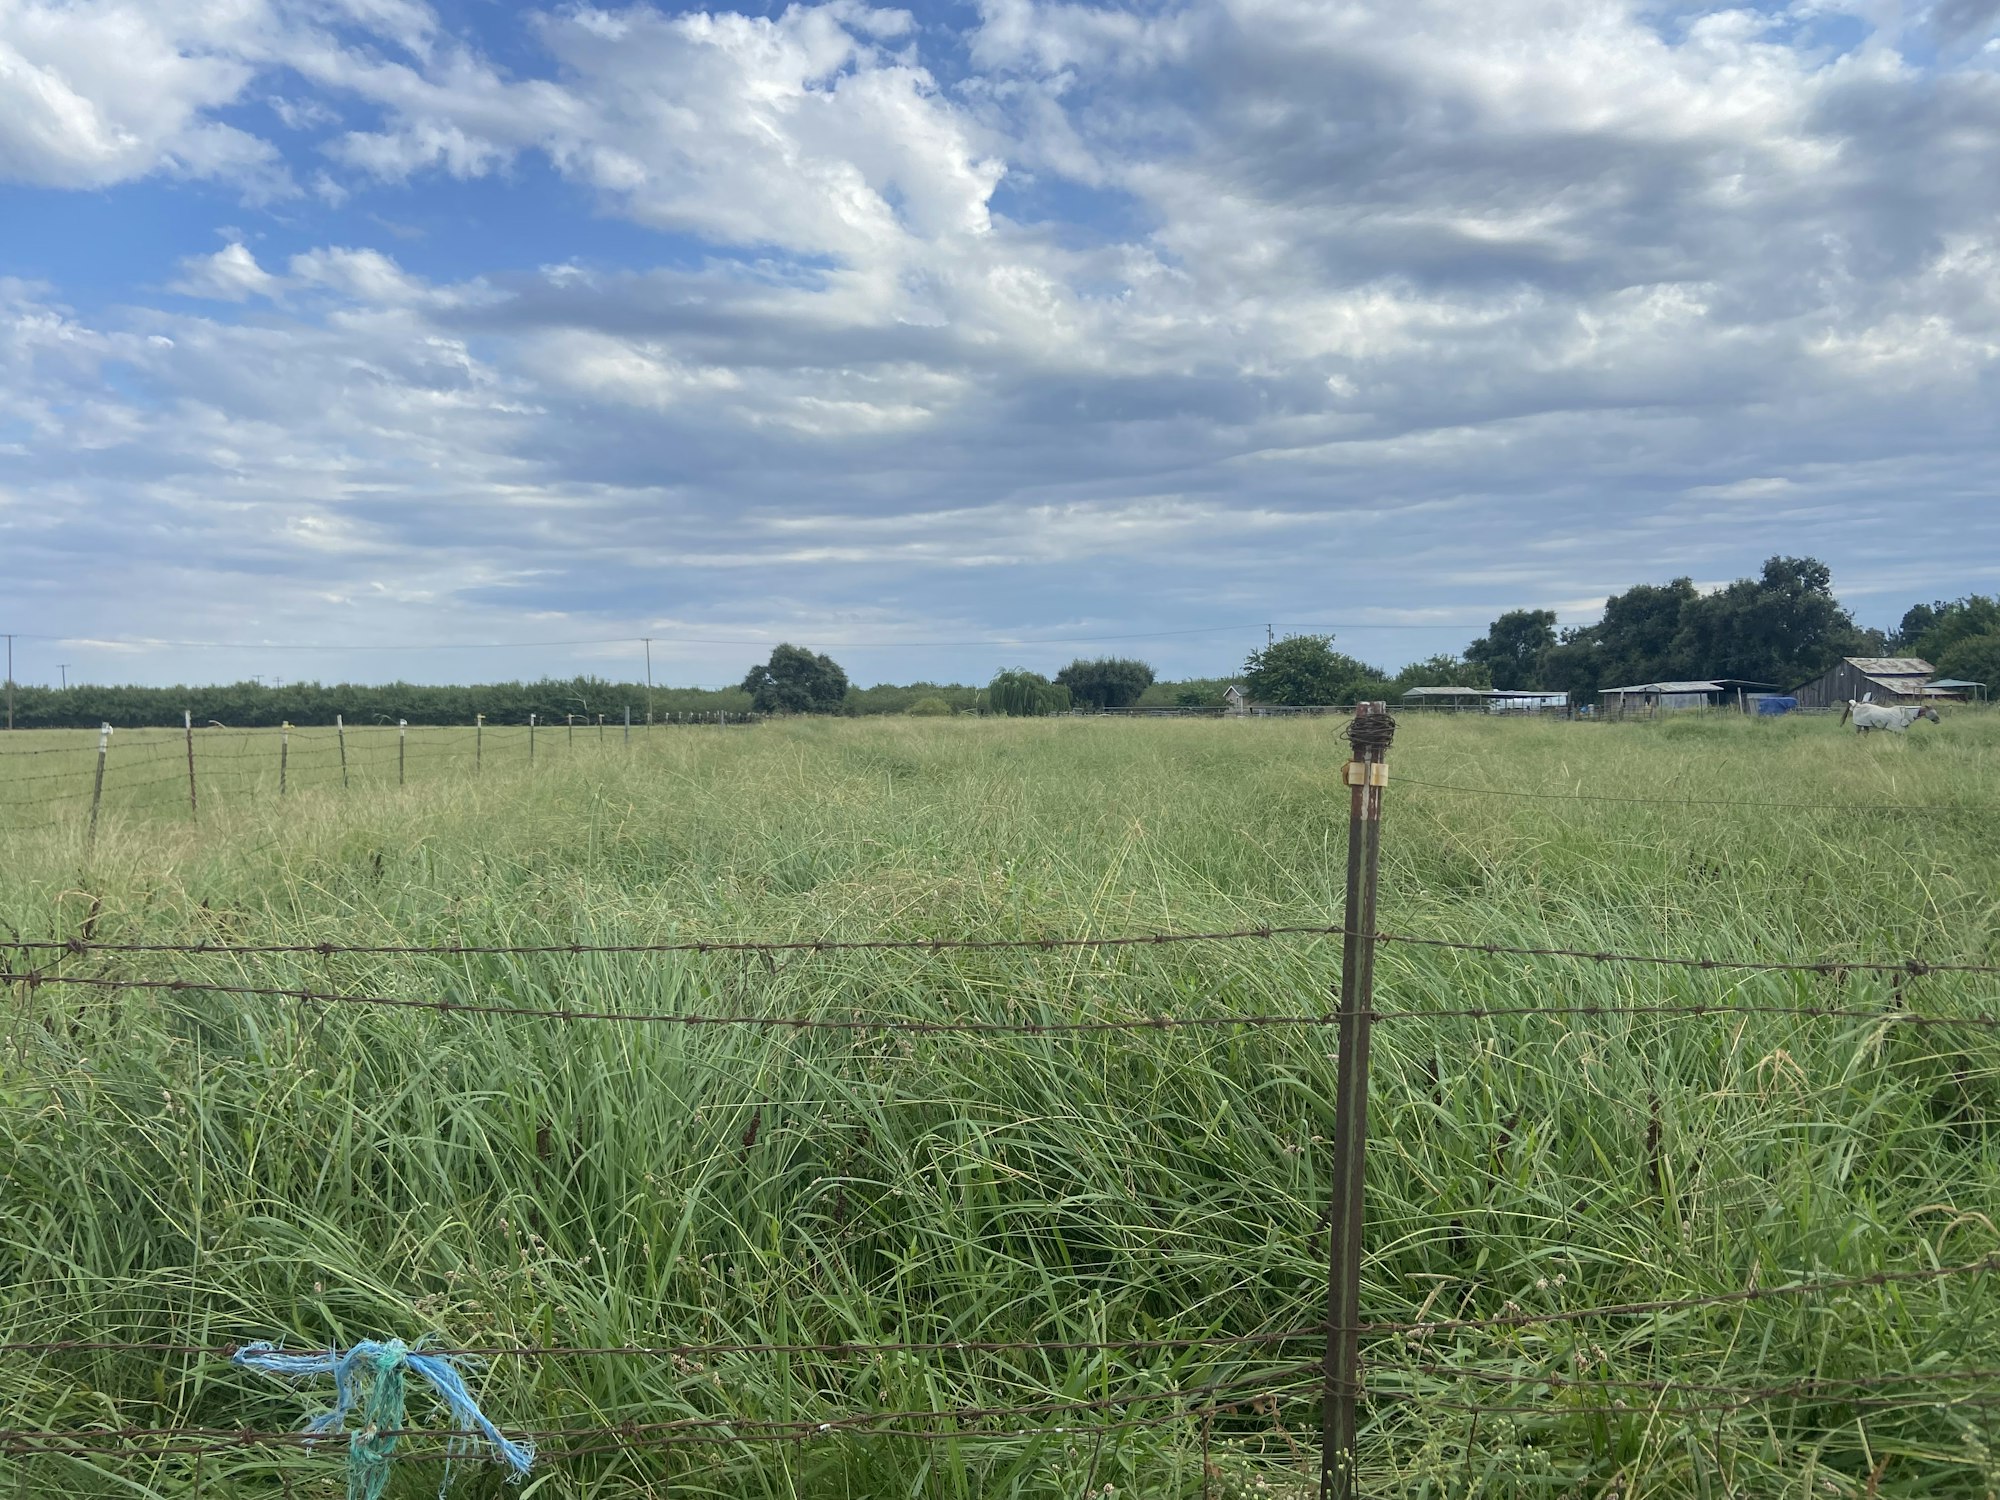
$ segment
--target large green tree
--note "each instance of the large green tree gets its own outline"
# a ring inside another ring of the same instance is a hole
[[[839,711],[848,689],[847,674],[831,658],[788,643],[777,646],[768,661],[751,669],[741,685],[757,711],[768,713],[831,713]]]
[[[1333,635],[1296,635],[1285,637],[1250,655],[1244,666],[1245,686],[1252,701],[1285,706],[1332,705],[1354,701],[1362,688],[1380,683],[1386,674],[1332,648]]]
[[[1939,676],[1977,682],[1985,687],[1989,698],[2000,694],[2000,630],[1989,633],[1964,637],[1953,643],[1934,660]]]
[[[2000,599],[1976,594],[1953,600],[1915,606],[1906,613],[1897,631],[1890,637],[1891,649],[1899,653],[1921,657],[1941,666],[1942,659],[1963,641],[2000,632]]]
[[[1787,687],[1820,675],[1843,655],[1858,654],[1862,643],[1853,619],[1832,594],[1830,569],[1817,559],[1774,556],[1766,561],[1757,579],[1740,579],[1715,592],[1685,602],[1671,651],[1677,663],[1693,676],[1738,678]]]
[[[1683,576],[1663,585],[1639,585],[1607,599],[1604,615],[1594,630],[1601,654],[1599,663],[1603,686],[1689,678],[1694,669],[1675,649],[1683,609],[1699,595],[1691,579]]]
[[[1504,613],[1492,623],[1487,634],[1467,645],[1465,659],[1488,669],[1491,687],[1506,690],[1520,690],[1539,685],[1539,664],[1544,653],[1557,644],[1555,612],[1546,610],[1515,610]]]
[[[1105,657],[1093,659],[1076,659],[1056,674],[1055,683],[1067,689],[1076,703],[1096,708],[1122,708],[1134,704],[1155,680],[1154,670],[1147,663],[1131,659]]]

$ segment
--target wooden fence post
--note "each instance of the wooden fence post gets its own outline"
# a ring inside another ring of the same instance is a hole
[[[1372,1011],[1380,820],[1387,775],[1386,757],[1396,726],[1382,701],[1359,704],[1347,731],[1353,751],[1343,773],[1351,794],[1341,988],[1337,1014],[1338,1040],[1332,1197],[1329,1216],[1328,1324],[1324,1374],[1321,1500],[1352,1500],[1359,1494],[1356,1469],[1359,1401],[1362,1393],[1360,1358],[1360,1275],[1364,1244],[1364,1201],[1369,1046]]]
[[[537,714],[531,713],[529,721],[529,735],[528,739],[529,755],[529,764],[532,769],[535,757],[535,733]]]
[[[291,727],[289,721],[281,721],[280,767],[280,797],[285,797],[287,793],[287,777],[289,734]]]
[[[630,744],[630,735],[632,724],[630,708],[628,704],[624,709],[623,743],[627,749]]]
[[[406,784],[406,753],[407,719],[399,719],[398,723],[399,733],[398,756],[398,781],[399,787]]]
[[[194,742],[192,731],[192,714],[190,709],[184,711],[184,723],[188,776],[188,786],[191,820],[198,822],[198,807]]]
[[[349,786],[348,766],[344,727],[344,719],[342,715],[336,714],[336,730],[343,789]]]
[[[483,713],[475,715],[475,775],[479,774],[483,767]]]

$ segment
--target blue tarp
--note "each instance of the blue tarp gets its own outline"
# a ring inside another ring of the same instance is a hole
[[[1798,704],[1796,697],[1787,696],[1765,695],[1757,700],[1756,711],[1759,716],[1782,715],[1796,708]]]

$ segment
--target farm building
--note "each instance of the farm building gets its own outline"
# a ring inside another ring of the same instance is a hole
[[[1938,678],[1930,681],[1927,685],[1928,694],[1935,696],[1944,696],[1956,701],[1965,702],[1984,701],[1986,684],[1962,679],[1950,678]]]
[[[1439,686],[1413,688],[1403,694],[1404,704],[1409,707],[1497,713],[1562,711],[1568,707],[1569,700],[1566,692]]]
[[[1608,716],[1650,715],[1668,711],[1728,708],[1751,713],[1754,690],[1773,688],[1775,684],[1728,678],[1658,682],[1600,689],[1600,711]]]
[[[1820,677],[1797,687],[1793,693],[1802,708],[1830,708],[1870,698],[1877,704],[1924,702],[1952,696],[1951,692],[1938,690],[1930,683],[1934,670],[1930,662],[1914,657],[1847,657]]]
[[[1402,695],[1405,706],[1416,708],[1431,708],[1464,711],[1476,711],[1483,708],[1492,690],[1472,687],[1444,686],[1411,688]]]

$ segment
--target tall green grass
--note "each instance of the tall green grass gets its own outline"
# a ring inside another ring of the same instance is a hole
[[[991,1035],[688,1028],[443,1015],[239,997],[14,987],[0,1034],[0,1339],[327,1343],[428,1334],[450,1346],[1153,1338],[1304,1326],[1322,1312],[1334,1038],[1323,1028]],[[0,938],[513,944],[807,937],[1034,936],[1338,922],[1346,851],[1337,723],[912,721],[667,731],[507,759],[393,783],[220,781],[195,826],[172,803],[109,806],[94,848],[73,828],[1,837]],[[1968,1261],[2000,1250],[2000,1042],[1992,1034],[1767,1016],[1386,1021],[1375,1033],[1365,1306],[1387,1321],[1576,1307]],[[1383,843],[1383,926],[1478,941],[1691,954],[2000,961],[2000,721],[1967,714],[1897,739],[1727,718],[1622,726],[1457,719],[1407,722],[1394,750]],[[1362,1454],[1371,1495],[1989,1496],[2000,1482],[1990,1390],[1916,1379],[1887,1407],[1792,1396],[1696,1415],[1643,1388],[1612,1410],[1597,1394],[1461,1378],[1452,1370],[1755,1386],[2000,1365],[2000,1292],[1988,1276],[1369,1346],[1373,1404]],[[1338,946],[1295,940],[1099,950],[535,956],[64,956],[61,970],[600,1010],[1039,1020],[1328,1010]],[[478,1386],[503,1428],[549,1430],[727,1415],[776,1421],[1104,1398],[1243,1380],[1243,1408],[1211,1423],[1209,1493],[1310,1494],[1318,1440],[1309,1341],[1267,1349],[493,1360]],[[1015,1434],[940,1441],[858,1434],[549,1460],[525,1486],[535,1496],[1195,1496],[1205,1490],[1200,1423],[1091,1430],[1089,1415],[992,1423]],[[1992,1011],[1991,978],[1764,975],[1384,947],[1376,970],[1382,1010],[1712,1002]],[[292,1427],[310,1400],[198,1356],[0,1353],[0,1428]],[[0,1458],[0,1495],[192,1495],[189,1458]],[[203,1496],[332,1493],[339,1455],[238,1450],[203,1461]],[[1529,800],[1416,785],[1416,780],[1506,789],[1804,804],[1730,808]],[[434,1491],[437,1462],[413,1457],[392,1494]],[[499,1493],[497,1474],[475,1470],[460,1492]],[[1444,1402],[1530,1407],[1475,1417]]]

